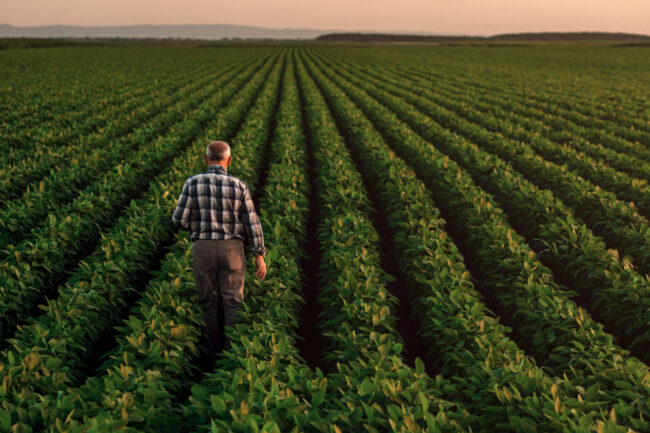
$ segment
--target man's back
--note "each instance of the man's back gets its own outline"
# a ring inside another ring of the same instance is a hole
[[[219,165],[211,165],[207,171],[191,177],[186,181],[173,216],[174,222],[181,227],[191,232],[192,239],[197,240],[216,239],[214,240],[237,239],[243,240],[245,230],[250,241],[254,255],[264,255],[262,231],[249,190],[245,182],[227,173],[226,169]]]

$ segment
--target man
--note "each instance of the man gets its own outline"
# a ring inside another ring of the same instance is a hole
[[[235,313],[243,300],[244,277],[246,261],[243,245],[244,231],[250,241],[255,260],[257,277],[263,279],[266,274],[266,266],[263,257],[265,253],[262,228],[258,218],[246,183],[226,172],[232,160],[229,144],[222,141],[214,141],[208,145],[204,159],[208,167],[207,171],[189,178],[184,185],[172,218],[176,225],[191,232],[193,269],[200,303],[206,324],[207,337],[206,348],[211,361],[215,360],[227,344],[223,326],[235,326]]]

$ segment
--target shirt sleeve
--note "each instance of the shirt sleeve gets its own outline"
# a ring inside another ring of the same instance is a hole
[[[255,210],[254,204],[251,197],[250,192],[247,186],[244,187],[243,205],[242,209],[244,226],[251,244],[251,248],[254,255],[264,255],[266,251],[264,245],[262,227]]]
[[[188,231],[190,231],[190,224],[191,206],[192,202],[190,193],[189,188],[189,181],[186,181],[183,187],[175,209],[172,215],[172,219],[175,224],[179,227]]]

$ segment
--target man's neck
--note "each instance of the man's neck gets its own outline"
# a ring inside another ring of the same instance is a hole
[[[228,166],[218,162],[209,162],[208,164],[208,168],[217,166],[222,168],[227,171]]]

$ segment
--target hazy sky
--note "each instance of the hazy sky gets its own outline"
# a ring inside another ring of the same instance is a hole
[[[423,31],[448,34],[471,34],[482,35],[509,32],[534,31],[617,31],[650,34],[650,0],[0,0],[0,22],[20,26],[32,26],[52,24],[90,25],[171,24],[235,24],[261,26],[272,28],[303,28],[349,30],[400,30]]]

